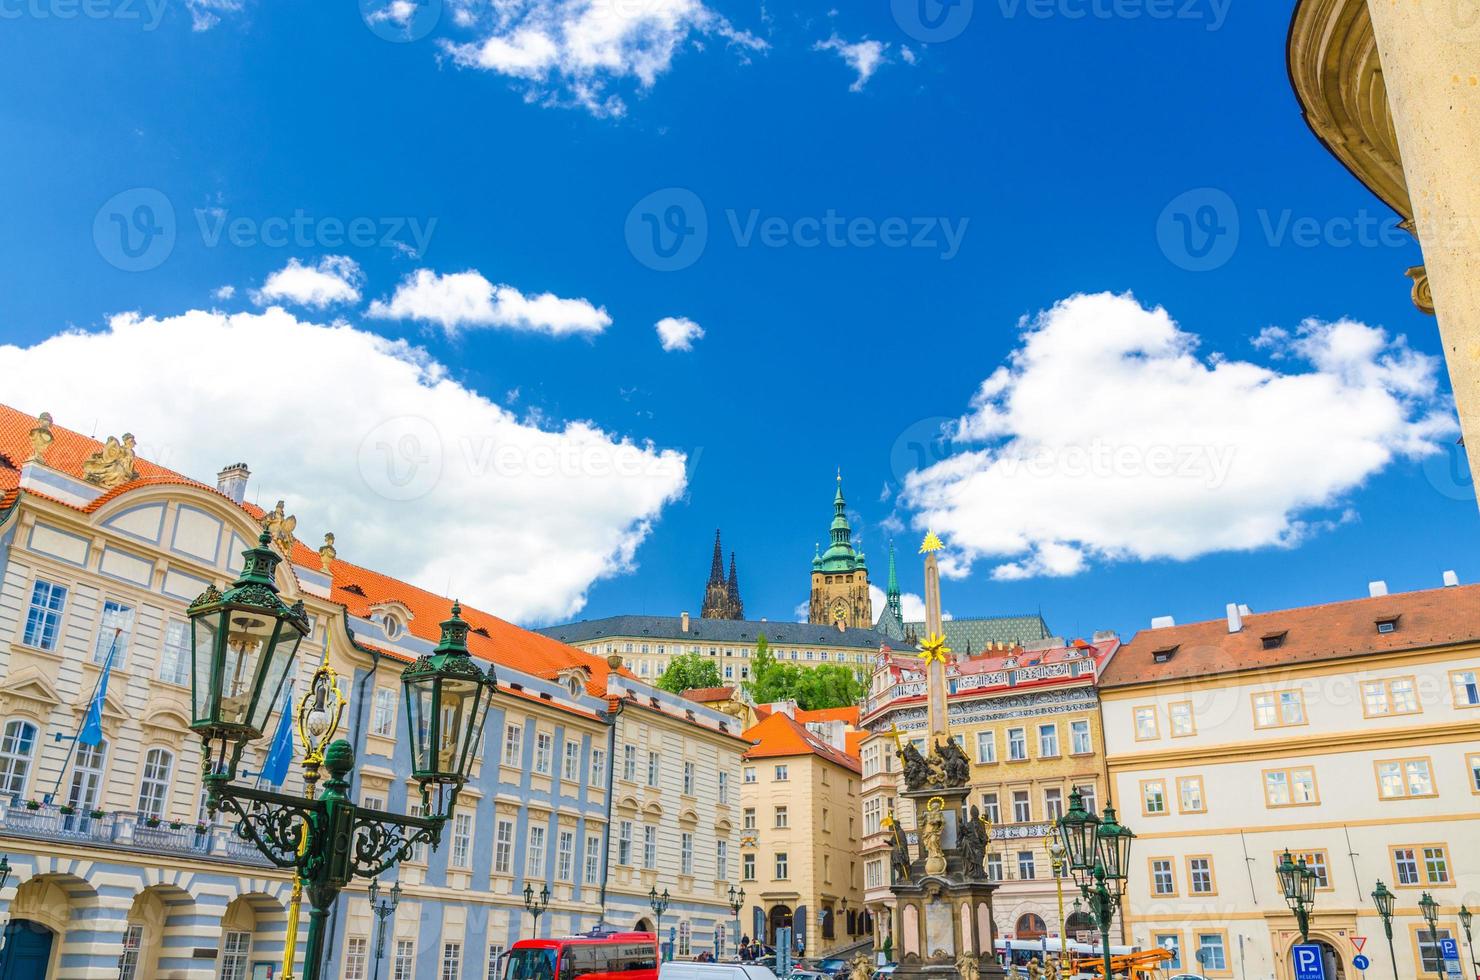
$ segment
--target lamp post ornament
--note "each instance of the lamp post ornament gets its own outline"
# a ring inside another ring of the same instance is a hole
[[[372,879],[368,888],[369,905],[378,921],[377,935],[372,980],[379,980],[379,970],[384,951],[384,945],[388,919],[393,915],[399,903],[401,892],[399,880],[392,885],[389,901],[378,901],[378,879]]]
[[[1304,857],[1295,862],[1287,848],[1277,868],[1277,875],[1287,904],[1295,915],[1302,943],[1309,943],[1310,914],[1313,907],[1317,876],[1316,872],[1308,867]]]
[[[523,895],[525,907],[532,917],[533,921],[533,935],[538,938],[538,919],[548,907],[550,896],[548,884],[543,885],[537,897],[530,882],[526,882]]]
[[[670,905],[670,894],[666,888],[660,895],[654,886],[650,892],[650,906],[655,914],[655,932],[659,940],[660,948],[662,944],[661,917]]]
[[[1473,913],[1462,903],[1458,913],[1459,922],[1464,932],[1471,959],[1472,975],[1476,975],[1478,980],[1480,980],[1480,974],[1475,963],[1471,929],[1472,925]],[[0,887],[3,887],[3,876],[0,876]]]
[[[1063,888],[1063,879],[1067,869],[1067,852],[1062,841],[1057,820],[1046,834],[1046,845],[1051,861],[1056,886],[1060,931],[1060,942],[1059,961],[1060,971],[1064,976],[1068,976],[1067,944],[1068,940]]]
[[[1397,980],[1398,975],[1393,936],[1392,921],[1396,896],[1385,885],[1382,881],[1378,880],[1371,896],[1381,918],[1389,947],[1394,979]]]
[[[740,916],[740,911],[743,906],[745,898],[745,891],[742,886],[738,891],[732,884],[729,888],[729,895],[730,905],[735,923],[734,941],[738,944],[741,935]]]
[[[1442,978],[1444,974],[1444,960],[1442,955],[1439,951],[1439,938],[1437,934],[1437,926],[1438,904],[1429,892],[1424,891],[1418,903],[1422,916],[1427,925],[1431,943],[1435,950],[1436,966],[1436,973]],[[1419,965],[1421,971],[1421,957]]]
[[[1128,875],[1130,846],[1136,835],[1117,820],[1113,806],[1107,805],[1101,818],[1084,809],[1082,796],[1076,788],[1070,792],[1070,809],[1059,819],[1058,824],[1069,868],[1098,924],[1102,942],[1102,955],[1105,980],[1113,977],[1109,932],[1121,899],[1122,889]]]
[[[343,706],[331,671],[321,668],[300,712],[300,727],[314,761],[304,760],[305,782],[317,783],[320,767],[329,775],[316,798],[269,791],[234,783],[246,745],[261,739],[297,664],[297,650],[311,625],[301,600],[290,607],[279,595],[274,576],[281,560],[265,531],[255,547],[245,551],[242,575],[223,593],[211,585],[187,609],[192,629],[191,685],[193,729],[203,741],[203,778],[210,812],[225,811],[237,818],[236,835],[252,844],[276,867],[294,872],[297,887],[311,905],[303,980],[323,978],[327,918],[341,890],[357,877],[374,878],[408,858],[423,844],[436,848],[469,772],[495,686],[493,677],[473,662],[465,644],[469,627],[455,602],[433,654],[423,656],[401,673],[414,780],[420,785],[424,816],[405,816],[358,806],[350,798],[348,776],[355,764],[354,750],[346,740],[331,740]]]

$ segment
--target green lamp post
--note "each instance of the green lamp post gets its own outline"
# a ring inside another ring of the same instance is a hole
[[[412,754],[412,776],[420,785],[424,816],[404,816],[358,806],[349,798],[347,777],[354,765],[354,748],[342,739],[323,747],[322,765],[329,775],[316,799],[235,784],[236,770],[247,745],[262,738],[289,676],[300,666],[296,653],[311,624],[301,602],[288,606],[278,594],[274,576],[280,560],[264,532],[256,546],[243,553],[245,564],[240,577],[224,594],[211,586],[187,610],[192,623],[192,729],[202,738],[204,781],[209,809],[226,811],[238,819],[235,834],[254,845],[277,868],[292,869],[312,905],[304,961],[304,980],[323,978],[327,917],[341,890],[356,877],[373,878],[408,858],[423,844],[436,848],[469,771],[495,685],[493,676],[474,663],[466,647],[468,627],[455,603],[434,652],[417,660],[402,673]]]
[[[1058,821],[1068,867],[1097,922],[1101,936],[1105,980],[1113,980],[1113,969],[1110,948],[1110,929],[1119,906],[1129,868],[1129,853],[1135,834],[1117,820],[1113,806],[1106,806],[1103,817],[1098,817],[1084,809],[1082,795],[1076,789],[1070,792],[1070,808]]]
[[[532,937],[538,937],[538,920],[548,907],[550,899],[550,892],[547,884],[542,886],[541,892],[537,896],[530,882],[526,882],[523,894],[525,908],[532,916]]]
[[[1476,975],[1476,968],[1471,931],[1473,914],[1466,906],[1462,904],[1458,913],[1459,922],[1465,934],[1466,944],[1471,959],[1472,975]],[[0,887],[3,887],[3,877],[0,877]]]
[[[1295,862],[1287,848],[1276,870],[1283,896],[1296,918],[1302,943],[1308,943],[1310,915],[1314,905],[1314,896],[1317,879],[1316,873],[1308,867],[1304,857]]]
[[[1393,939],[1392,921],[1396,896],[1385,885],[1382,881],[1378,880],[1376,887],[1371,896],[1381,918],[1389,947],[1394,979],[1397,980],[1397,972],[1396,957]]]
[[[650,891],[650,905],[655,915],[655,931],[658,938],[660,951],[663,947],[662,930],[661,922],[662,916],[670,904],[670,897],[669,892],[666,888],[660,895],[654,886]],[[664,957],[665,961],[672,958],[674,951],[670,948],[668,952]]]
[[[1427,925],[1431,945],[1435,948],[1436,968],[1436,974],[1442,978],[1444,974],[1443,958],[1438,953],[1439,938],[1437,932],[1437,922],[1438,904],[1429,892],[1424,891],[1418,904],[1423,918]],[[1420,961],[1420,972],[1422,966]]]

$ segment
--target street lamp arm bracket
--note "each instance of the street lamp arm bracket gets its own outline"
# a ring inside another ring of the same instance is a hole
[[[319,802],[241,787],[216,786],[213,795],[220,810],[236,816],[239,821],[235,830],[237,836],[255,845],[260,852],[279,868],[294,868],[299,866],[306,823],[319,815],[323,808]]]
[[[438,817],[424,817],[402,816],[374,811],[361,810],[357,813],[353,841],[353,874],[364,877],[375,877],[397,864],[412,859],[417,846],[427,845],[434,849],[440,844],[441,832],[445,819]]]

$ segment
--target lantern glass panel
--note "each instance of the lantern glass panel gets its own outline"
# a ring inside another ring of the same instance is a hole
[[[192,722],[197,723],[214,721],[213,714],[212,693],[215,689],[212,669],[216,648],[220,611],[196,616],[192,620]]]
[[[262,668],[263,655],[270,643],[278,625],[277,618],[264,611],[228,608],[225,613],[227,631],[224,660],[220,669],[220,723],[246,727],[251,716],[254,685]]]
[[[1392,918],[1395,899],[1395,895],[1379,882],[1379,887],[1372,895],[1381,917],[1386,918]]]
[[[465,777],[470,768],[476,729],[482,729],[475,716],[482,691],[482,684],[474,680],[459,678],[447,678],[443,683],[441,694],[438,757],[436,768],[440,772],[459,778]]]
[[[1309,906],[1314,904],[1317,876],[1315,872],[1307,867],[1303,859],[1300,863],[1301,875],[1301,881],[1300,885],[1302,902]]]
[[[278,619],[275,635],[270,639],[267,647],[259,650],[257,667],[260,677],[257,688],[258,697],[251,706],[247,723],[253,731],[260,733],[268,730],[268,721],[283,704],[283,693],[288,677],[297,664],[296,652],[304,635],[286,621]]]
[[[1286,852],[1277,868],[1277,872],[1283,895],[1287,902],[1295,902],[1299,897],[1299,869],[1292,860],[1290,854]]]
[[[407,703],[407,722],[411,748],[413,774],[430,773],[434,767],[432,747],[437,678],[432,675],[405,682],[405,692]]]

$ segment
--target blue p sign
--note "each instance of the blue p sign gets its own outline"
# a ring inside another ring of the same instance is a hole
[[[1294,965],[1295,980],[1326,980],[1323,955],[1321,947],[1316,944],[1297,944],[1292,949]]]

